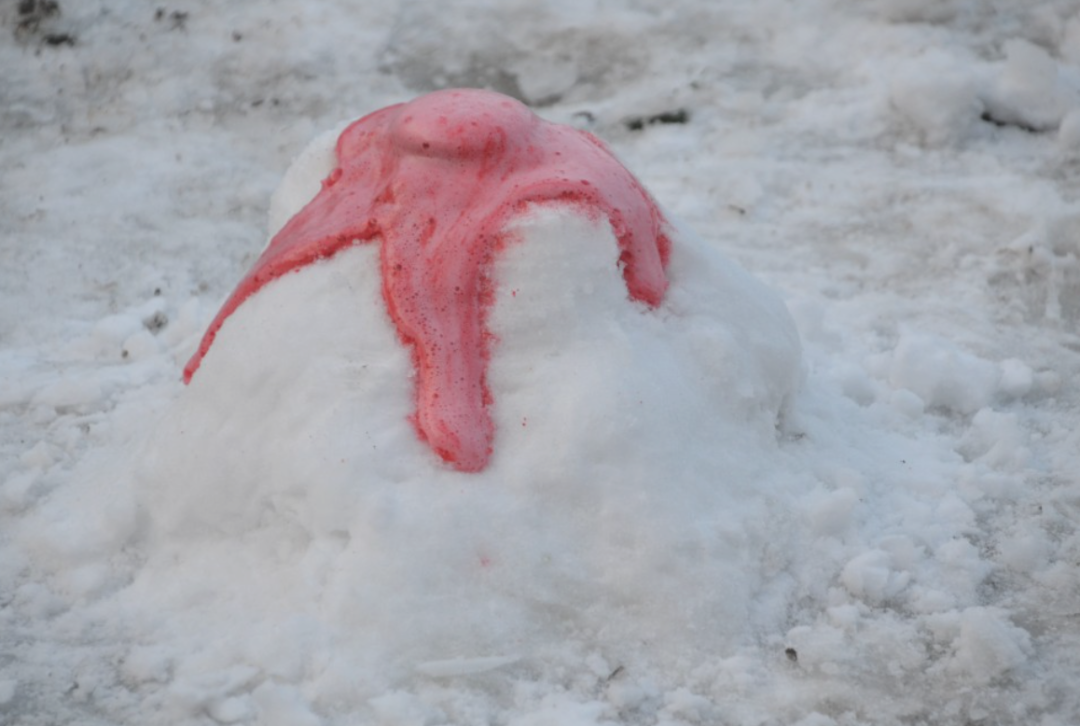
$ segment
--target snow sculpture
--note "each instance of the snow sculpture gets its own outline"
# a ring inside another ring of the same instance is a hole
[[[263,257],[226,304],[188,368],[189,381],[138,454],[135,489],[153,558],[186,563],[209,591],[227,589],[256,610],[291,583],[282,611],[315,613],[328,638],[360,658],[412,666],[457,656],[519,656],[590,632],[611,646],[647,640],[666,653],[732,647],[748,628],[751,598],[770,576],[759,563],[775,530],[756,526],[779,491],[769,477],[778,454],[777,415],[800,382],[800,344],[791,318],[779,295],[658,209],[638,182],[592,137],[541,121],[517,103],[491,93],[465,91],[434,94],[375,114],[313,141],[287,172],[271,203],[270,242]]]
[[[401,340],[411,349],[416,375],[415,429],[440,457],[461,471],[482,471],[491,456],[494,429],[488,409],[493,399],[485,376],[492,338],[485,325],[486,309],[493,301],[492,261],[506,241],[506,222],[532,202],[572,203],[589,215],[602,215],[611,225],[619,245],[619,263],[630,297],[653,307],[660,304],[668,285],[664,270],[671,249],[662,214],[646,191],[597,138],[583,131],[543,121],[515,99],[482,90],[447,90],[372,113],[347,127],[336,143],[337,167],[323,180],[321,191],[281,229],[214,319],[183,374],[189,383],[226,319],[249,297],[275,278],[354,245],[379,240],[383,299]]]

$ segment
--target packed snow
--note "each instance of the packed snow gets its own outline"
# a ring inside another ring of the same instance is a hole
[[[1080,721],[1080,399],[1072,383],[1080,372],[1080,12],[1075,0],[808,0],[535,3],[522,0],[228,3],[34,0],[0,6],[0,291],[0,724],[608,725],[1074,724]],[[673,226],[668,293],[655,309],[628,298],[610,226],[571,207],[537,204],[509,222],[488,320],[497,342],[488,364],[496,442],[489,466],[475,474],[449,468],[416,436],[411,358],[386,315],[375,245],[357,245],[271,282],[235,310],[188,387],[181,374],[215,313],[279,228],[317,193],[343,125],[379,108],[450,86],[487,88],[519,98],[545,119],[599,135],[664,208]]]

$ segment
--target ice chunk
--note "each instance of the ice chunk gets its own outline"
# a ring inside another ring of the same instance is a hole
[[[987,405],[997,389],[1000,373],[996,365],[961,349],[949,341],[936,336],[910,333],[903,335],[893,355],[889,376],[890,381],[895,387],[911,390],[931,407],[940,407],[964,414],[971,414]]]
[[[921,59],[906,68],[894,78],[890,91],[890,100],[901,116],[917,128],[927,144],[933,146],[961,142],[969,136],[984,107],[978,98],[976,80],[958,60],[936,55]]]
[[[851,594],[872,605],[880,605],[903,590],[910,581],[910,573],[894,570],[891,556],[883,550],[871,550],[854,557],[842,570],[841,581]]]
[[[990,114],[996,121],[1016,125],[1038,131],[1052,130],[1058,127],[1068,110],[1078,105],[1077,89],[1071,88],[1060,79],[1057,64],[1046,50],[1026,40],[1016,38],[1005,42],[1006,59],[999,75],[984,99]]]
[[[953,643],[954,656],[950,666],[954,672],[965,675],[978,684],[986,684],[1024,663],[1031,652],[1030,637],[1026,631],[1014,625],[997,609],[985,607],[969,607],[961,613],[959,621],[959,633]]]

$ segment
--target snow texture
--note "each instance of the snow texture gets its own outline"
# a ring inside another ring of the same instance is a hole
[[[1080,720],[1080,432],[1080,203],[1080,11],[1072,0],[810,0],[641,2],[237,3],[38,0],[0,5],[0,291],[0,724],[404,724],[611,725],[1075,724]],[[313,194],[341,122],[448,85],[479,85],[518,96],[549,120],[584,127],[603,138],[680,224],[665,304],[651,311],[626,299],[606,225],[541,205],[514,222],[518,240],[497,259],[491,373],[499,445],[488,472],[472,476],[441,467],[412,430],[409,364],[381,305],[373,247],[357,247],[270,284],[235,313],[189,388],[179,376],[215,310],[262,250],[270,231]]]

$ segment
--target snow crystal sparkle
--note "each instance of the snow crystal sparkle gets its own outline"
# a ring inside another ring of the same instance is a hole
[[[494,428],[488,408],[492,398],[484,371],[492,337],[485,327],[485,309],[493,300],[490,270],[493,258],[505,239],[504,228],[510,217],[530,203],[554,201],[573,204],[609,220],[619,244],[619,262],[631,299],[658,306],[668,285],[664,270],[670,251],[663,216],[650,196],[599,140],[586,132],[542,121],[520,102],[490,91],[449,89],[372,113],[344,129],[336,145],[337,166],[322,183],[322,191],[273,238],[270,244],[215,317],[183,375],[189,383],[225,320],[249,297],[273,279],[358,243],[381,240],[382,295],[401,340],[411,348],[417,375],[415,424],[419,434],[440,457],[462,471],[480,471],[491,457]]]

